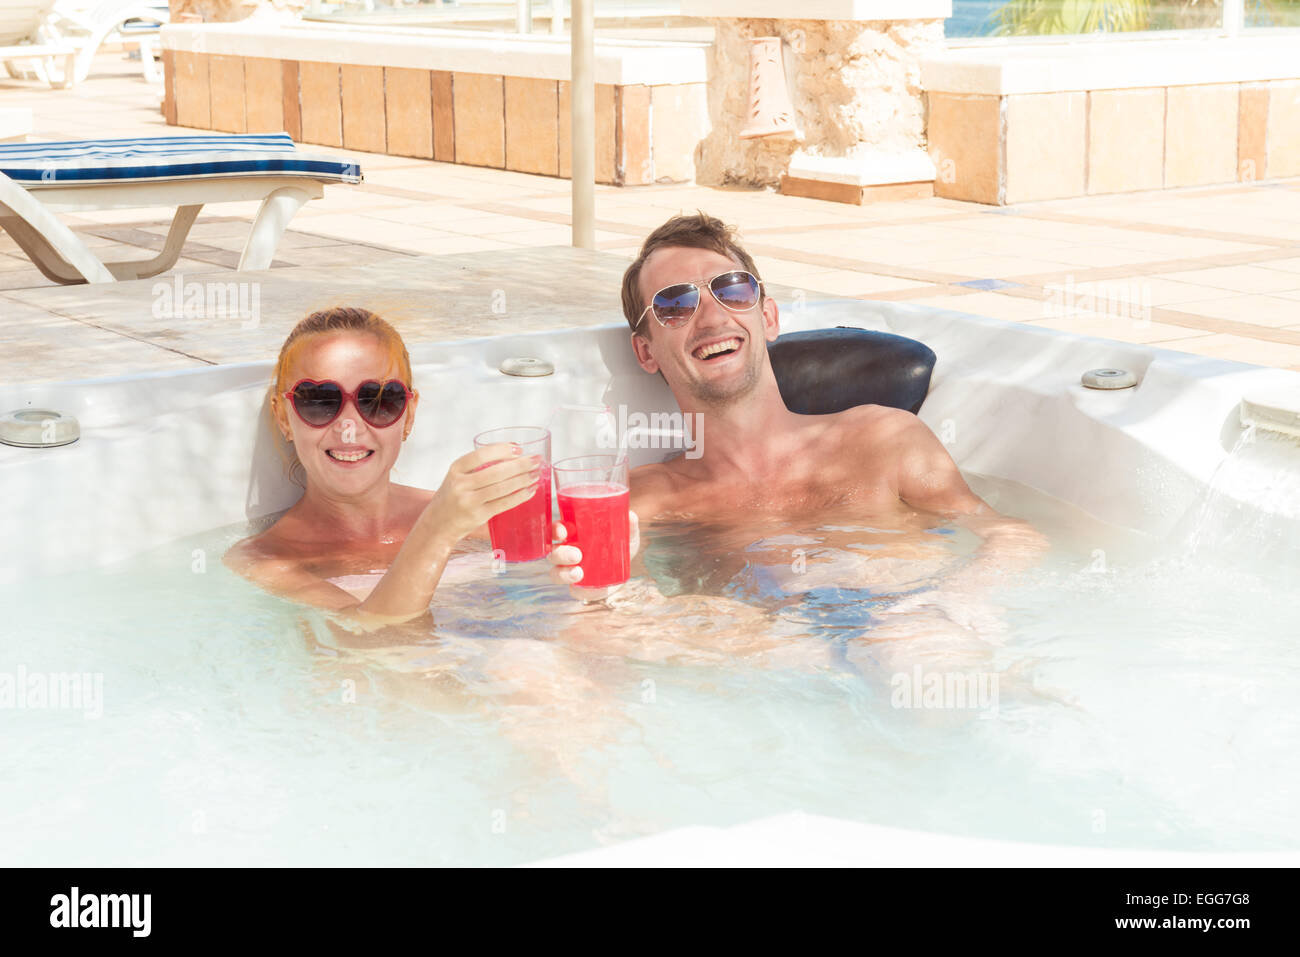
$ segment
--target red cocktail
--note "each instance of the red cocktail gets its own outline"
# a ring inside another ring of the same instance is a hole
[[[600,588],[627,582],[630,572],[629,523],[629,490],[626,458],[612,455],[594,455],[562,460],[554,465],[560,513],[567,532],[566,544],[576,545],[582,552],[581,566],[583,573],[579,588]]]
[[[536,492],[530,499],[489,519],[489,532],[494,553],[500,552],[506,562],[525,562],[540,559],[549,553],[551,542],[550,530],[552,509],[551,498],[550,433],[546,429],[535,427],[518,427],[492,430],[475,436],[475,448],[505,442],[520,446],[523,455],[540,456],[541,470]]]

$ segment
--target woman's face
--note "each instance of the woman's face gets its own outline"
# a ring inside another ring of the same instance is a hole
[[[308,487],[341,499],[360,499],[386,480],[413,422],[418,396],[411,396],[404,414],[391,425],[380,429],[366,422],[360,415],[352,398],[346,400],[336,420],[321,428],[310,427],[297,415],[290,400],[282,396],[275,407],[281,431],[291,440],[307,475]],[[343,332],[313,336],[301,349],[290,366],[286,380],[289,389],[303,379],[337,382],[345,392],[354,392],[361,383],[370,380],[387,381],[399,375],[384,344],[373,335]]]

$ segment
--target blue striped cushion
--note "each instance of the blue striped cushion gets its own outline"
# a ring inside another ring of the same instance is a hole
[[[97,184],[127,181],[143,182],[182,179],[277,174],[306,176],[319,180],[359,183],[363,178],[358,164],[329,157],[298,152],[287,133],[204,136],[182,136],[123,139],[0,144],[0,172],[28,188]]]

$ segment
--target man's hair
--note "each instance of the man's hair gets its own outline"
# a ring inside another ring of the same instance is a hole
[[[639,288],[640,274],[648,257],[658,249],[668,247],[683,247],[710,250],[738,261],[745,270],[760,278],[753,259],[734,238],[735,229],[701,211],[693,215],[680,215],[671,218],[647,236],[636,258],[624,273],[621,292],[623,311],[629,326],[640,335],[646,335],[645,324],[638,328],[637,322],[644,309]],[[654,320],[647,319],[646,324]]]

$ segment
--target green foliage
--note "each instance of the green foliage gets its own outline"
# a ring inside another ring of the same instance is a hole
[[[1222,25],[1222,0],[1009,0],[991,14],[992,34],[1004,36],[1059,35],[1169,29],[1203,29]],[[1300,0],[1245,0],[1245,26],[1300,26]]]

